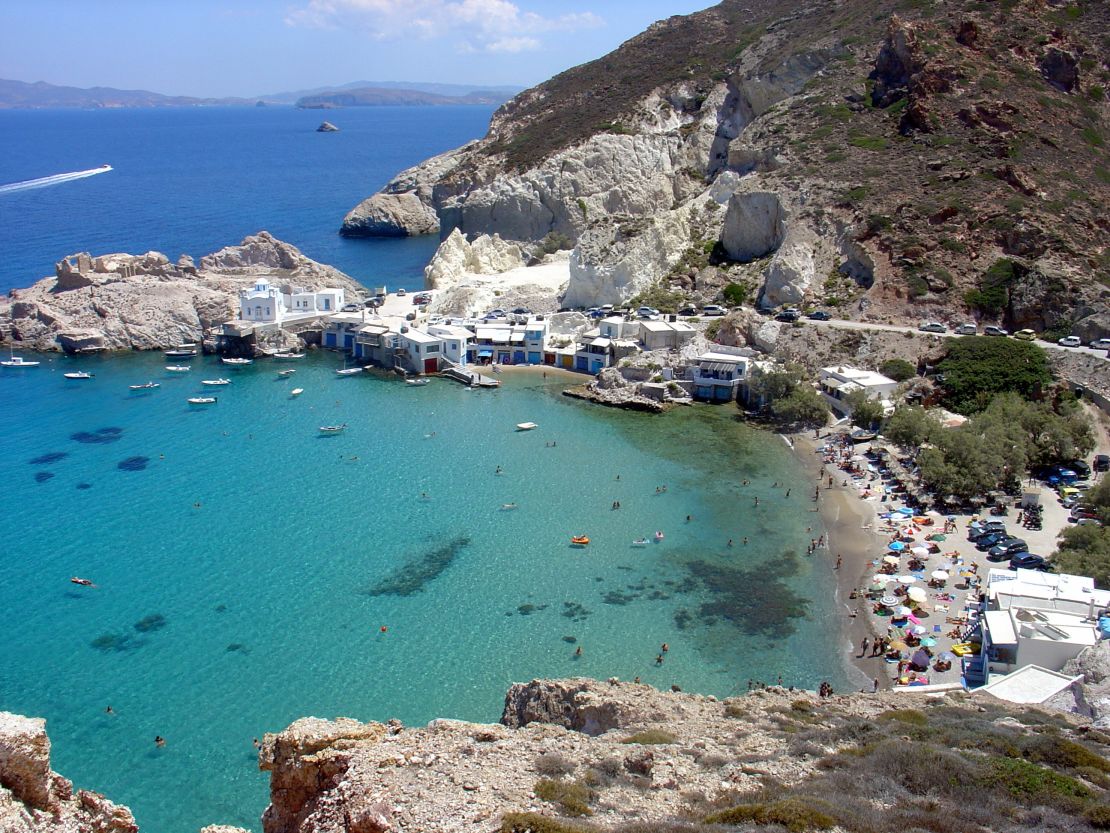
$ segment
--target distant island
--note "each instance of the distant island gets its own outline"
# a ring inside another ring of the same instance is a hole
[[[0,79],[0,109],[30,109],[65,108],[105,109],[149,107],[234,106],[294,105],[310,109],[350,106],[395,105],[444,105],[477,104],[501,105],[524,88],[510,86],[481,87],[451,84],[411,82],[359,81],[337,86],[275,93],[249,97],[210,97],[172,96],[146,90],[128,90],[105,87],[82,88],[39,82],[30,83],[18,80]]]
[[[353,89],[339,90],[301,97],[296,101],[295,107],[306,109],[327,109],[343,107],[373,106],[460,105],[501,105],[513,97],[512,93],[490,90],[476,90],[463,95],[447,95],[417,90],[366,87]]]

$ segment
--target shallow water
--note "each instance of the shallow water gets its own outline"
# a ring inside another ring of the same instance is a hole
[[[554,379],[505,373],[498,391],[472,391],[442,379],[414,389],[385,374],[337,378],[338,355],[318,353],[299,363],[291,380],[278,379],[272,362],[236,371],[214,407],[189,407],[184,400],[201,392],[200,379],[229,374],[210,359],[197,359],[187,376],[165,374],[158,355],[76,360],[52,356],[40,369],[0,373],[0,475],[9,487],[9,509],[0,517],[5,581],[0,582],[0,627],[8,634],[0,665],[0,708],[48,718],[57,770],[132,807],[144,829],[182,833],[216,821],[257,828],[267,790],[250,740],[304,715],[424,722],[438,715],[495,722],[508,684],[542,676],[616,676],[723,696],[745,690],[748,678],[814,687],[823,678],[843,687],[828,560],[804,556],[817,516],[809,511],[807,479],[780,438],[736,423],[733,408],[695,407],[660,417],[602,409],[562,397]],[[80,367],[96,373],[90,382],[64,380],[61,371]],[[147,394],[130,394],[126,386],[152,379],[163,386]],[[348,423],[341,436],[320,437],[319,424]],[[664,531],[663,542],[634,549],[632,540]],[[568,545],[576,533],[592,538],[584,550]],[[96,589],[72,585],[71,575],[93,579]],[[661,667],[654,661],[662,641],[671,647]],[[540,423],[534,432],[512,430],[522,420]]]

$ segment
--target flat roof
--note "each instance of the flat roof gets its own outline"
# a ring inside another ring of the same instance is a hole
[[[1035,665],[1028,665],[994,679],[987,685],[975,690],[975,693],[986,693],[1010,702],[1031,704],[1044,702],[1083,678],[1082,675],[1070,676]]]
[[[644,330],[651,332],[669,332],[673,330],[669,322],[652,320],[640,321],[640,327]]]
[[[407,332],[401,334],[402,337],[414,342],[421,343],[431,343],[441,341],[437,337],[418,330],[411,329]]]
[[[428,328],[430,332],[447,337],[453,338],[468,339],[472,337],[474,333],[463,327],[452,325],[432,325]]]
[[[364,319],[364,311],[356,312],[340,312],[332,314],[328,318],[329,322],[342,323],[351,323],[362,322]]]
[[[589,346],[600,347],[609,347],[612,343],[609,338],[598,337],[592,340]]]
[[[822,374],[838,377],[846,382],[854,382],[862,386],[894,385],[898,384],[894,380],[874,371],[863,370],[845,366],[831,366],[820,369]]]
[[[700,355],[696,358],[698,362],[727,362],[734,365],[748,362],[748,357],[711,351]]]
[[[1009,611],[987,611],[984,615],[984,623],[992,642],[996,644],[1017,644],[1017,632]]]

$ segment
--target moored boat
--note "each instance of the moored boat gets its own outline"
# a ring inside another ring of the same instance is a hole
[[[252,364],[253,360],[248,358],[226,357],[222,357],[221,362],[232,367],[244,367]]]
[[[636,547],[646,547],[649,541],[645,538],[639,538],[635,539],[631,542],[631,546]]]
[[[40,362],[36,361],[30,361],[23,359],[23,357],[10,354],[9,359],[0,361],[0,366],[7,368],[26,368],[39,366]]]
[[[217,397],[211,396],[213,397],[191,397],[187,399],[188,404],[193,405],[201,405],[214,404],[218,401]]]
[[[306,354],[302,352],[293,352],[280,352],[273,355],[274,359],[283,361],[290,360],[294,360],[304,358]]]
[[[194,357],[198,355],[198,350],[197,345],[190,343],[185,343],[173,348],[162,351],[166,357],[171,358]]]
[[[345,422],[343,424],[327,426],[320,426],[319,431],[325,435],[334,435],[343,432],[347,426]]]
[[[516,431],[528,431],[533,430],[538,427],[538,424],[531,422],[524,422],[516,424]]]
[[[214,379],[202,380],[202,385],[211,386],[222,386],[230,384],[230,379],[222,378]]]
[[[185,373],[191,371],[191,366],[185,365],[167,365],[165,368],[167,372],[174,373]]]
[[[424,378],[418,379],[406,379],[404,380],[407,385],[414,386],[423,386],[428,384],[428,380]]]
[[[590,542],[590,538],[587,536],[581,535],[583,536],[575,536],[570,539],[572,546],[579,547],[583,547],[587,546]]]
[[[290,397],[298,397],[304,392],[302,388],[295,388],[290,391]]]
[[[336,369],[335,372],[338,376],[349,376],[358,374],[362,372],[362,368],[356,367],[354,368],[348,368]]]
[[[664,533],[661,531],[657,531],[654,535],[654,539],[656,543],[658,543],[664,540]]]
[[[287,377],[292,375],[296,373],[296,369],[288,369],[284,370],[278,371],[277,375],[280,377]]]
[[[76,371],[72,372],[67,372],[62,375],[67,379],[80,380],[85,380],[94,378],[93,374],[83,371]]]
[[[130,391],[139,391],[160,388],[159,384],[149,380],[147,383],[128,386]]]

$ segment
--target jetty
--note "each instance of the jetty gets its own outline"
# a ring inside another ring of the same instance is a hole
[[[500,386],[500,381],[484,375],[477,372],[456,366],[452,366],[446,368],[441,371],[441,376],[455,380],[469,386],[487,388]]]

